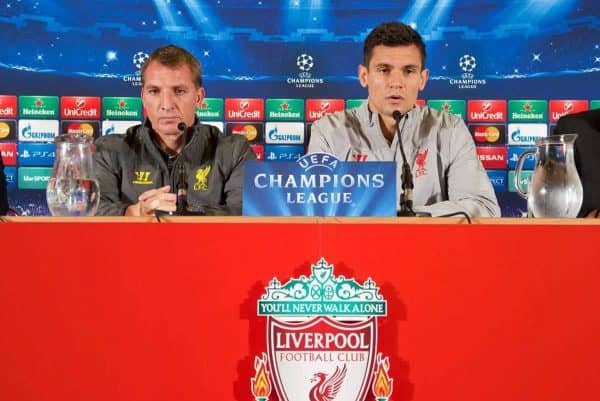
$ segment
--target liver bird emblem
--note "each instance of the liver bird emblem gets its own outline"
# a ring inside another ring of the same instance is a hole
[[[194,190],[197,191],[199,190],[204,191],[208,190],[207,180],[211,169],[210,165],[207,166],[203,168],[199,168],[196,172],[196,176],[195,174],[196,181],[194,185]]]
[[[341,370],[338,366],[329,378],[326,378],[327,374],[320,372],[315,373],[311,379],[311,382],[316,382],[309,391],[309,401],[334,401],[341,387],[347,373],[346,365],[344,364]]]

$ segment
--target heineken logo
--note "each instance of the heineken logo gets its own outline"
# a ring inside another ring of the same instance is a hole
[[[388,400],[393,390],[393,379],[389,377],[390,360],[377,351],[378,347],[377,319],[387,316],[387,302],[383,299],[375,282],[369,277],[362,285],[354,279],[334,275],[334,267],[323,258],[311,266],[311,275],[291,279],[284,283],[273,277],[257,304],[257,315],[266,318],[266,351],[254,359],[255,375],[250,380],[252,394],[256,400],[303,401],[364,401],[370,393],[378,400]]]

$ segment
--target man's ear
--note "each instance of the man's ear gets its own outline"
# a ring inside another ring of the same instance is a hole
[[[205,96],[205,91],[203,87],[199,87],[198,89],[197,87],[196,98],[196,104],[198,108],[202,103],[203,100]]]
[[[368,76],[368,68],[361,64],[361,65],[358,66],[358,76],[360,84],[362,87],[366,88],[368,85],[367,74]]]
[[[421,91],[425,88],[429,75],[429,70],[425,68],[423,68],[420,73],[420,79],[421,81],[419,86],[419,90]]]

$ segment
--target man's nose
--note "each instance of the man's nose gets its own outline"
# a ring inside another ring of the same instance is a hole
[[[173,108],[174,107],[173,96],[171,93],[167,92],[162,92],[164,93],[161,93],[160,101],[160,105],[161,109],[165,110],[169,110]]]
[[[392,88],[402,88],[404,85],[404,74],[400,71],[394,71],[390,73],[389,82],[389,86]]]

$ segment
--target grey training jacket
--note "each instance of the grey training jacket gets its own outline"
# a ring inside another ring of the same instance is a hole
[[[191,137],[175,161],[170,175],[167,164],[151,137],[151,127],[147,120],[143,125],[137,125],[128,129],[126,134],[115,134],[99,138],[95,141],[94,163],[100,191],[100,203],[96,215],[124,215],[126,209],[129,205],[137,203],[139,195],[148,190],[170,185],[173,193],[177,185],[179,165],[183,163],[186,171],[187,193],[187,201],[190,209],[214,215],[241,215],[242,205],[243,161],[256,159],[245,137],[239,135],[223,136],[217,128],[199,123],[193,126],[188,133]]]
[[[455,115],[426,107],[414,106],[400,124],[402,131],[402,141],[407,158],[412,169],[414,185],[413,196],[414,211],[430,212],[433,217],[462,211],[473,217],[500,217],[500,211],[493,188],[477,155],[472,137],[461,118]],[[396,161],[398,204],[401,190],[401,171],[402,157],[399,149],[397,134],[390,145],[382,134],[378,114],[370,112],[367,102],[359,107],[326,115],[312,125],[308,153],[325,152],[335,155],[338,159],[348,161]]]

